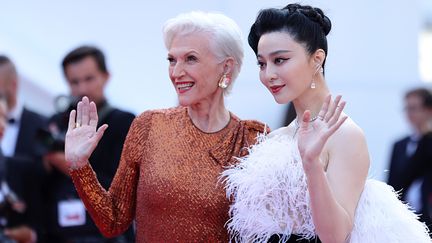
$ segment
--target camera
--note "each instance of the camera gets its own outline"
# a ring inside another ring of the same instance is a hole
[[[76,109],[76,105],[79,99],[77,97],[62,95],[56,97],[54,101],[54,105],[60,119],[55,119],[57,120],[52,122],[47,126],[40,129],[36,132],[37,150],[39,155],[43,155],[49,152],[53,152],[64,151],[65,140],[65,136],[67,129],[70,110]]]
[[[20,214],[25,211],[25,205],[9,187],[6,181],[2,181],[0,185],[0,243],[16,243],[16,241],[4,235],[3,230],[8,224],[8,218],[15,217],[20,217]]]

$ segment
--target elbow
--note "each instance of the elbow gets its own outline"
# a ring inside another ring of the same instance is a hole
[[[320,231],[317,229],[317,234],[321,241],[321,242],[326,243],[344,243],[349,242],[349,238],[353,227],[353,225],[352,221],[341,227],[333,227],[325,229],[324,229]],[[336,225],[331,225],[334,226]]]

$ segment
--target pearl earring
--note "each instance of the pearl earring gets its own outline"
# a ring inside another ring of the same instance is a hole
[[[226,89],[228,86],[229,81],[230,83],[230,77],[229,79],[225,73],[221,78],[218,84],[219,87],[223,89]]]
[[[314,81],[313,80],[310,86],[311,89],[315,89],[316,87],[316,85]]]

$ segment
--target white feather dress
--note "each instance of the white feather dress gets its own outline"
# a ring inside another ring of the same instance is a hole
[[[287,132],[287,128],[283,128],[271,133],[269,137],[263,135],[258,138],[259,142],[249,149],[249,155],[239,159],[239,163],[229,168],[223,172],[221,177],[226,189],[227,196],[232,202],[230,209],[230,220],[226,223],[232,239],[236,242],[267,242],[273,234],[281,235],[280,243],[286,241],[292,233],[311,240],[316,234],[312,219],[306,180],[296,142]],[[402,203],[392,188],[387,184],[368,178],[356,209],[354,226],[350,236],[350,243],[375,243],[390,242],[395,243],[432,242],[428,234],[428,229],[418,218],[407,205]]]

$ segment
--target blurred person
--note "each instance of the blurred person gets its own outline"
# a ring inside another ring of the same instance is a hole
[[[432,131],[432,95],[430,91],[424,88],[419,88],[410,90],[405,94],[404,101],[404,110],[407,118],[412,130],[411,134],[399,140],[394,143],[391,155],[390,166],[388,180],[388,184],[394,187],[395,191],[401,191],[401,198],[408,201],[419,212],[421,211],[422,207],[418,190],[422,183],[422,179],[418,179],[412,186],[411,188],[403,188],[402,184],[406,176],[406,169],[410,160],[417,150],[418,144],[422,137]]]
[[[18,97],[19,79],[15,64],[6,56],[0,54],[0,92],[4,95],[7,105],[6,115],[8,124],[4,129],[3,137],[1,141],[1,146],[2,152],[8,161],[17,161],[14,163],[7,163],[15,169],[10,169],[8,175],[13,184],[25,185],[29,181],[31,184],[32,196],[25,199],[31,200],[31,203],[27,202],[29,209],[26,213],[28,217],[32,220],[31,224],[33,225],[31,230],[27,229],[28,225],[19,226],[18,223],[14,224],[17,228],[11,228],[8,232],[19,237],[19,235],[25,235],[29,233],[36,235],[40,241],[42,238],[42,228],[43,224],[40,216],[42,207],[41,198],[41,184],[44,176],[44,172],[42,160],[37,144],[38,144],[37,135],[38,130],[43,128],[46,123],[46,117],[28,109]],[[21,186],[21,192],[27,194],[28,190],[25,186]],[[27,173],[27,178],[21,177],[22,173]]]
[[[233,20],[221,14],[216,13],[190,12],[176,17],[167,21],[163,29],[165,45],[168,51],[168,73],[178,97],[180,107],[147,111],[135,119],[128,134],[118,169],[109,191],[103,189],[90,165],[92,160],[90,156],[105,132],[114,128],[103,125],[97,129],[98,118],[95,104],[85,97],[78,104],[77,111],[71,111],[66,142],[66,159],[70,165],[72,177],[76,187],[88,210],[105,236],[114,236],[124,231],[136,219],[136,242],[228,242],[228,235],[224,227],[228,214],[228,205],[223,188],[217,185],[218,176],[225,166],[230,164],[233,156],[240,156],[248,151],[244,148],[254,143],[258,132],[264,132],[264,125],[258,122],[241,120],[225,107],[224,97],[231,89],[242,65],[243,53],[240,30]]]
[[[427,226],[432,230],[432,94],[430,90],[424,88],[421,88],[408,91],[405,97],[405,108],[408,120],[412,126],[414,131],[411,136],[396,143],[394,148],[389,179],[389,183],[393,182],[401,188],[402,193],[408,201],[418,202],[416,209]],[[419,191],[414,191],[417,185],[419,187]],[[416,196],[414,198],[410,195]]]
[[[333,101],[324,76],[324,67],[328,53],[327,38],[332,26],[330,19],[319,8],[297,4],[289,4],[281,9],[271,8],[260,11],[249,33],[249,44],[254,51],[260,68],[259,76],[262,83],[272,94],[277,103],[285,104],[291,101],[298,115],[291,124],[263,136],[258,144],[252,147],[248,156],[240,159],[240,163],[226,170],[221,176],[226,184],[227,196],[231,198],[230,218],[227,225],[234,242],[315,242],[336,243],[349,242],[353,243],[410,242],[431,242],[426,226],[417,220],[416,215],[398,199],[392,188],[384,183],[374,180],[366,180],[370,163],[368,150],[364,135],[360,127],[344,112],[345,103],[338,95]]]
[[[69,111],[75,108],[74,101],[86,96],[98,107],[99,124],[108,124],[111,128],[100,142],[90,159],[92,167],[97,174],[98,180],[104,188],[108,188],[113,178],[117,168],[126,135],[135,116],[134,115],[111,106],[106,98],[104,92],[110,76],[103,52],[95,46],[81,46],[67,53],[62,62],[62,68],[70,90],[71,106],[65,111],[54,115],[49,122],[49,127],[54,137],[64,138],[67,128]],[[48,193],[47,199],[48,215],[47,238],[48,242],[65,242],[69,243],[90,242],[133,242],[133,230],[131,226],[126,234],[112,239],[106,239],[101,235],[93,221],[85,210],[84,206],[77,193],[71,180],[65,159],[63,140],[49,150],[45,157],[46,166],[49,173],[46,186]]]

